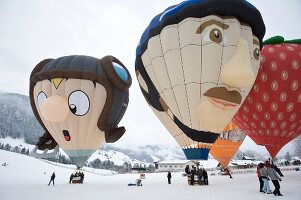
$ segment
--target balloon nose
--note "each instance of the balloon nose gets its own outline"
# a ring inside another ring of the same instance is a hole
[[[67,101],[62,97],[58,95],[53,95],[45,100],[45,101],[42,105],[40,111],[41,109],[41,114],[44,119],[48,121],[55,122],[60,122],[66,119],[70,111],[69,112],[69,107]]]
[[[238,46],[233,57],[222,67],[221,74],[221,78],[223,82],[232,87],[241,88],[247,87],[252,85],[255,81],[256,77],[252,69],[250,53],[249,52],[249,46],[246,40],[241,37],[240,37],[238,42]]]

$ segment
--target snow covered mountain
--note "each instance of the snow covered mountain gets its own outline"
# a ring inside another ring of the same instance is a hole
[[[15,138],[24,138],[25,142],[29,144],[35,144],[39,137],[43,134],[43,129],[35,118],[31,108],[28,96],[18,94],[8,93],[0,93],[0,138],[10,137]]]

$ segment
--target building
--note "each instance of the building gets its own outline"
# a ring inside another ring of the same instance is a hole
[[[229,167],[233,169],[235,168],[236,169],[240,169],[253,168],[257,166],[261,161],[256,161],[245,159],[241,160],[231,160],[229,164]]]
[[[217,169],[218,163],[219,162],[214,159],[207,159],[209,160],[204,160],[196,161],[198,160],[193,161],[187,160],[169,160],[165,161],[155,162],[155,171],[158,172],[165,172],[169,171],[173,172],[182,171],[184,172],[186,165],[189,165],[191,170],[192,166],[197,166],[197,161],[199,165],[199,166],[206,169],[207,170],[213,170]]]
[[[190,165],[190,168],[192,165],[196,166],[196,162],[188,160],[167,160],[165,161],[155,162],[155,171],[158,172],[165,172],[169,171],[173,172],[184,171],[186,165]]]
[[[248,156],[243,156],[242,160],[246,160],[255,161],[256,159],[252,157]]]

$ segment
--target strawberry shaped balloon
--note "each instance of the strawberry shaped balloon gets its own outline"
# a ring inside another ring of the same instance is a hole
[[[246,100],[233,118],[234,123],[259,145],[264,145],[267,149],[273,158],[275,157],[282,147],[295,138],[301,133],[301,40],[284,41],[284,37],[276,36],[265,41],[261,54],[261,66],[259,70],[258,75],[253,87]]]

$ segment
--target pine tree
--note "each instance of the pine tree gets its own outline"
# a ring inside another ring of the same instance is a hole
[[[287,152],[285,156],[285,158],[287,161],[291,161],[291,157],[289,152]]]
[[[19,153],[24,154],[26,153],[26,148],[24,148],[26,147],[22,148],[21,152]]]
[[[8,144],[7,143],[4,147],[4,150],[9,151],[11,151],[11,146]]]
[[[13,152],[20,153],[20,148],[17,146],[15,146],[13,150]]]

